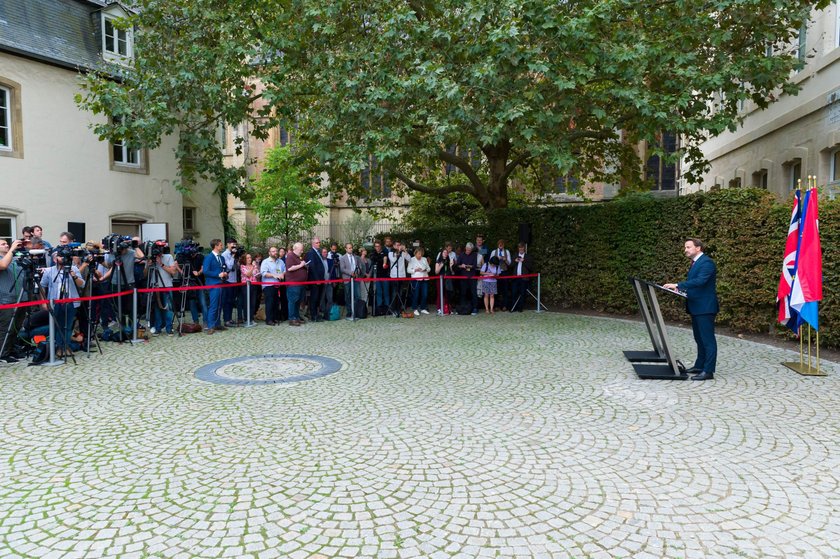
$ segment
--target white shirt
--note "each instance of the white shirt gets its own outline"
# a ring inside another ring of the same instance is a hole
[[[424,256],[418,260],[416,257],[412,257],[408,266],[408,270],[412,278],[427,278],[429,275],[430,267]]]
[[[391,268],[390,271],[390,277],[395,278],[402,278],[406,277],[406,265],[410,260],[409,256],[405,251],[398,254],[395,252],[390,252],[388,256]]]
[[[523,253],[519,253],[517,257],[523,259],[523,261],[518,262],[517,265],[516,271],[516,275],[522,275],[522,268],[524,261],[525,254]]]

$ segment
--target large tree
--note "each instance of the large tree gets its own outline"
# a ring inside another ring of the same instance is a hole
[[[224,168],[213,128],[220,122],[247,122],[252,134],[262,138],[275,125],[293,129],[298,153],[316,168],[329,172],[331,187],[353,199],[370,195],[359,181],[360,170],[371,166],[413,190],[438,196],[462,191],[488,209],[507,206],[510,181],[527,170],[538,176],[558,176],[571,172],[584,179],[638,183],[640,164],[633,148],[642,139],[656,146],[663,129],[682,136],[681,150],[697,176],[705,165],[698,146],[704,139],[737,125],[739,102],[749,99],[762,108],[780,94],[794,94],[798,88],[789,80],[800,61],[793,43],[812,8],[824,8],[829,2],[796,0],[377,0],[137,0],[137,13],[125,24],[135,26],[135,60],[119,77],[87,75],[80,104],[93,112],[129,117],[95,127],[101,136],[154,147],[163,134],[179,133],[184,175],[210,176],[233,190],[243,187],[243,170]]]

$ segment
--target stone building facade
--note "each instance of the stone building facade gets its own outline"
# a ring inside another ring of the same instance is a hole
[[[702,148],[712,167],[700,184],[689,184],[683,180],[680,185],[681,192],[687,193],[702,189],[753,186],[769,190],[781,198],[787,197],[801,179],[804,186],[809,175],[817,176],[817,183],[835,191],[840,183],[840,9],[840,0],[836,0],[825,10],[812,12],[809,24],[800,32],[798,45],[791,45],[807,64],[792,79],[802,87],[797,96],[783,96],[763,111],[749,102],[743,106],[744,121],[735,132],[727,132],[706,142]]]
[[[100,239],[109,233],[139,234],[143,224],[156,224],[155,239],[165,234],[170,242],[177,242],[187,232],[204,244],[223,233],[218,199],[211,184],[194,185],[186,195],[174,188],[179,172],[174,154],[177,138],[164,138],[161,146],[155,150],[133,149],[129,146],[100,141],[89,127],[100,118],[80,110],[75,103],[80,73],[103,67],[104,61],[130,61],[132,53],[132,33],[117,29],[111,21],[126,14],[120,2],[93,0],[26,0],[0,3],[0,238],[19,238],[23,225],[43,225],[46,239],[54,243],[65,229],[76,233],[77,240]]]

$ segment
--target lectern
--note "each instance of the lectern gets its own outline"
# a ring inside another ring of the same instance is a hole
[[[624,351],[624,356],[631,362],[637,376],[642,379],[686,380],[688,376],[682,363],[676,359],[670,345],[657,297],[657,291],[664,291],[670,295],[685,298],[685,294],[669,290],[657,284],[636,278],[630,278],[631,283],[640,308],[641,314],[653,346],[653,351]]]

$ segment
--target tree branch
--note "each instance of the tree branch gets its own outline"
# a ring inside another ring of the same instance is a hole
[[[473,185],[474,188],[483,187],[483,183],[474,170],[468,160],[444,150],[440,150],[438,153],[438,157],[444,161],[455,166],[464,173]]]
[[[461,184],[438,188],[426,186],[411,179],[399,171],[392,169],[390,172],[405,184],[412,190],[436,196],[442,196],[457,192],[462,192],[475,195],[475,190],[471,185],[465,184]]]
[[[527,161],[530,157],[529,153],[524,153],[518,157],[507,164],[503,173],[502,172],[501,180],[506,180],[512,173],[516,168]]]

